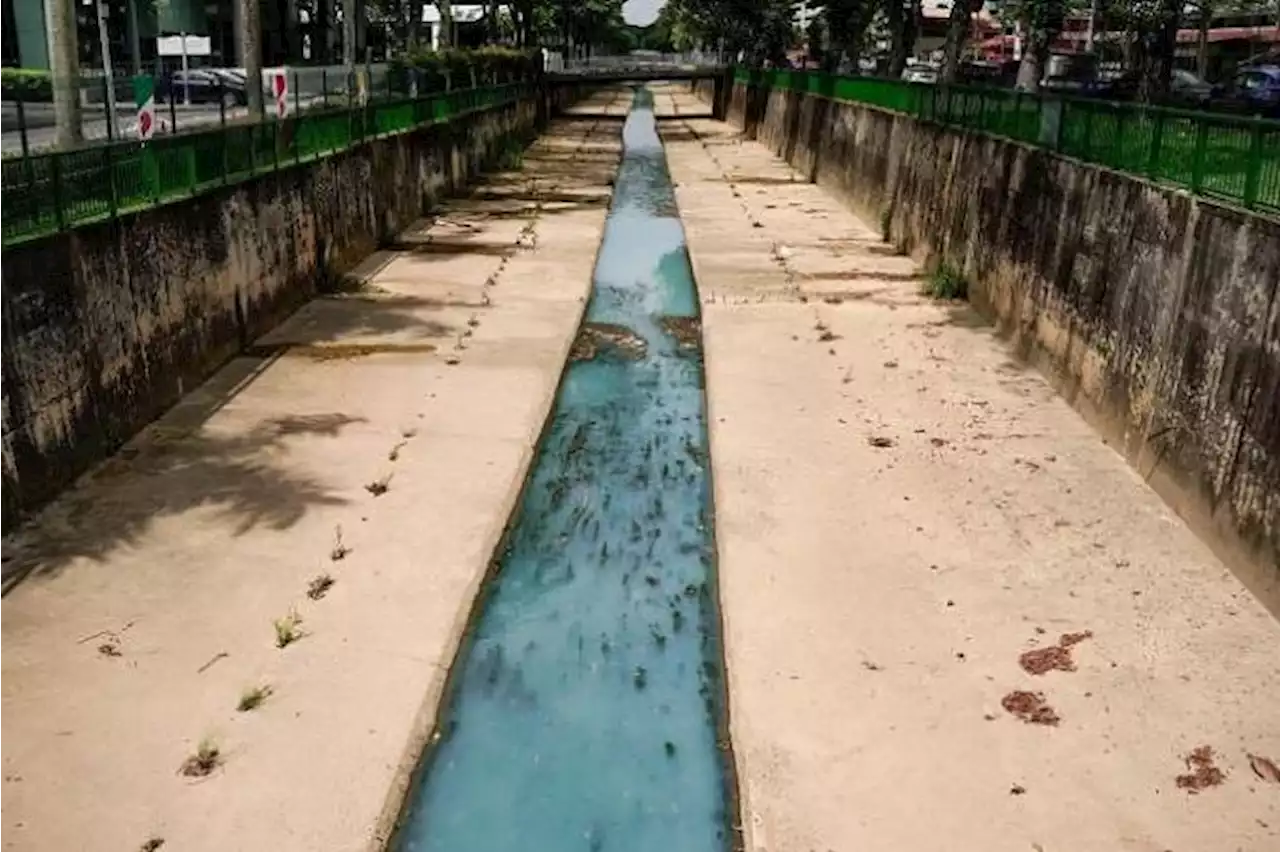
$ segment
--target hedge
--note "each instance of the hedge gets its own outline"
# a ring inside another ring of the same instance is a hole
[[[523,51],[501,47],[484,47],[475,49],[413,50],[390,60],[392,73],[407,82],[411,75],[416,78],[420,88],[429,91],[471,87],[473,74],[477,85],[503,83],[529,79],[540,73],[542,65],[540,53],[536,51]]]
[[[0,71],[0,95],[7,101],[21,100],[25,102],[52,102],[53,96],[52,75],[47,70],[35,69],[5,68]]]

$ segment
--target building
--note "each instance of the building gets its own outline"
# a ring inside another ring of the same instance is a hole
[[[161,35],[201,35],[210,37],[210,55],[196,58],[194,65],[243,66],[235,36],[238,5],[234,0],[106,0],[109,53],[117,73],[151,72],[174,62],[157,56],[155,39]],[[342,0],[261,0],[262,62],[266,65],[338,63],[342,60]],[[3,63],[4,67],[49,68],[44,0],[3,0]],[[76,3],[81,67],[98,68],[102,63],[97,21],[97,0],[66,0]],[[370,50],[385,54],[386,35],[364,24],[365,14],[357,19],[357,55],[363,59]]]

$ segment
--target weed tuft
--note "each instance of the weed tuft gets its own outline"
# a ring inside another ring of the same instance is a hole
[[[294,610],[285,616],[277,619],[273,622],[277,647],[282,649],[302,638],[303,634],[300,626],[303,620],[301,616]]]
[[[220,749],[216,742],[211,738],[206,737],[200,741],[196,753],[188,757],[180,767],[181,774],[190,777],[205,777],[211,774],[222,762],[222,757]]]
[[[933,298],[943,300],[964,300],[968,298],[969,283],[963,272],[943,262],[934,271],[924,287],[925,294]]]
[[[257,709],[272,693],[272,688],[268,685],[260,685],[245,690],[241,695],[236,708],[238,712],[248,712]]]
[[[336,582],[333,577],[326,573],[323,573],[313,578],[309,583],[306,594],[312,600],[319,600],[323,598],[334,584]]]
[[[335,528],[335,537],[334,544],[331,550],[330,557],[332,561],[341,561],[351,552],[351,548],[347,547],[343,542],[342,529],[338,524]]]

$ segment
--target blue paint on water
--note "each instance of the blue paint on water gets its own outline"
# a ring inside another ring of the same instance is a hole
[[[730,848],[728,752],[717,746],[722,693],[700,353],[680,350],[659,317],[697,315],[697,298],[649,93],[642,90],[624,128],[625,152],[596,270],[588,321],[625,324],[648,343],[642,360],[603,356],[570,364],[498,567],[446,697],[442,740],[428,753],[401,825],[396,847],[403,852],[721,852]]]

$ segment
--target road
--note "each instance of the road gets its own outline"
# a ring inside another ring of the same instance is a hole
[[[222,121],[220,107],[212,104],[181,105],[172,110],[164,103],[157,105],[158,134],[170,133],[175,127],[178,132],[214,127]],[[28,146],[31,151],[51,150],[55,145],[56,134],[53,125],[52,111],[50,105],[28,105],[26,109]],[[3,106],[3,125],[2,148],[5,156],[15,156],[22,151],[22,135],[19,129],[16,105],[6,102]],[[82,125],[84,139],[91,142],[108,139],[108,129],[104,110],[97,108],[85,109]],[[118,129],[122,139],[133,139],[136,132],[136,113],[131,109],[117,111]],[[226,120],[243,119],[248,113],[244,106],[226,110]],[[301,106],[306,110],[323,104],[320,97],[301,99]]]

